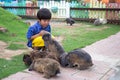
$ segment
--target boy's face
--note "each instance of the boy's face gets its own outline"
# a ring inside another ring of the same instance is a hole
[[[50,19],[43,19],[39,20],[39,21],[43,28],[47,27],[50,21]]]

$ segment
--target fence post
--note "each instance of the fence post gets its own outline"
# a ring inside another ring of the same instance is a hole
[[[66,18],[69,18],[70,16],[70,6],[69,2],[66,2]]]

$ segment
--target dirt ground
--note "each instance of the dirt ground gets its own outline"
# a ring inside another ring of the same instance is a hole
[[[28,50],[12,50],[6,49],[8,45],[8,44],[2,41],[0,41],[0,58],[4,58],[8,60],[12,58],[11,57],[21,54],[27,51]]]

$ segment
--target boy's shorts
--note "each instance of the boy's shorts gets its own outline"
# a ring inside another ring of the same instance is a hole
[[[42,38],[42,36],[40,36],[36,38],[32,41],[32,47],[43,47],[44,46],[44,42]]]
[[[44,43],[44,39],[43,41],[42,36],[40,36],[36,38],[32,41],[32,47],[41,47],[45,46]],[[52,38],[55,38],[53,35]]]

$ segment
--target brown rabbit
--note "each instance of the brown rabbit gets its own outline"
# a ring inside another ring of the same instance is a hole
[[[34,70],[44,74],[45,79],[46,78],[49,78],[55,76],[56,76],[56,74],[60,73],[60,65],[56,60],[48,58],[38,58],[40,59],[35,59],[32,63],[29,68],[29,72],[30,71]]]

